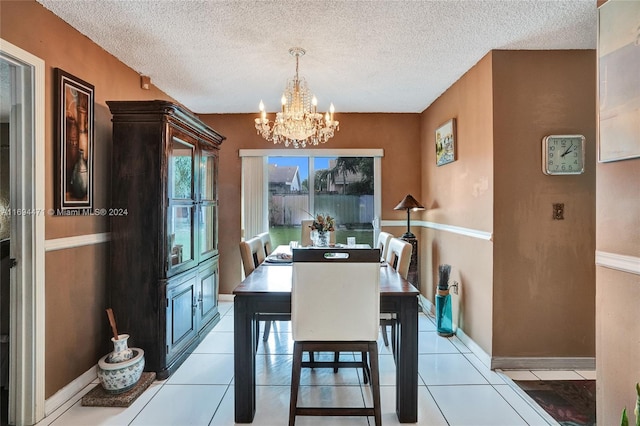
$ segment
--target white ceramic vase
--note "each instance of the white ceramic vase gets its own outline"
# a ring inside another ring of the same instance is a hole
[[[117,340],[114,338],[110,338],[114,345],[114,351],[107,356],[107,361],[112,363],[125,361],[131,359],[133,356],[133,352],[128,346],[127,340],[130,336],[127,334],[119,334]]]
[[[97,374],[101,384],[107,393],[114,394],[119,394],[127,391],[133,388],[139,380],[142,374],[145,363],[143,350],[139,348],[131,348],[132,358],[118,362],[111,362],[107,360],[112,354],[107,354],[98,361],[98,365]]]

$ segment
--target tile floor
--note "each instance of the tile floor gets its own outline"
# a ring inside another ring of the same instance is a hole
[[[558,424],[528,398],[509,378],[534,380],[551,378],[594,379],[594,371],[491,371],[455,336],[449,339],[437,336],[433,319],[420,312],[419,317],[419,360],[418,425],[436,425],[504,426],[528,425],[543,426]],[[85,407],[81,405],[81,397],[95,386],[94,382],[41,422],[37,426],[96,425],[201,425],[222,426],[233,425],[234,400],[233,381],[233,303],[221,302],[221,321],[177,371],[165,381],[157,381],[128,408]],[[292,344],[288,327],[290,323],[279,322],[272,331],[267,342],[260,341],[256,363],[257,375],[257,409],[253,425],[287,425]],[[300,402],[311,405],[327,403],[370,405],[369,387],[361,383],[361,371],[354,369],[342,369],[335,375],[331,369],[305,369],[302,376]],[[381,401],[384,425],[399,424],[395,412],[395,370],[393,358],[380,337]],[[299,417],[296,423],[300,425],[373,425],[373,418],[333,418]]]

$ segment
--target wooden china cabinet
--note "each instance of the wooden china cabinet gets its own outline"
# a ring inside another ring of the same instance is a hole
[[[220,318],[218,310],[218,203],[217,192],[218,152],[224,137],[206,125],[185,108],[170,102],[157,101],[107,101],[113,115],[112,182],[112,201],[109,212],[111,222],[110,279],[108,286],[110,303],[115,315],[119,332],[130,334],[129,346],[142,348],[145,352],[145,371],[155,371],[159,379],[167,378],[177,368]]]

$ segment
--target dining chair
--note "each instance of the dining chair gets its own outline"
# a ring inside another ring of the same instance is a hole
[[[407,279],[413,246],[410,243],[401,239],[396,237],[391,237],[387,245],[387,253],[385,258],[388,266],[394,268],[405,280]],[[390,326],[391,332],[392,351],[395,356],[396,341],[397,337],[397,319],[394,314],[388,313],[382,313],[380,323],[383,339],[385,346],[389,345],[387,329]]]
[[[264,232],[257,235],[257,237],[261,239],[264,249],[265,256],[269,256],[272,252],[273,250],[271,238],[269,232]]]
[[[240,250],[245,276],[249,276],[266,258],[265,253],[264,246],[261,239],[258,237],[253,237],[248,240],[240,242]]]
[[[240,250],[245,276],[249,276],[266,258],[266,252],[265,248],[266,246],[260,236],[255,236],[248,240],[240,242]],[[263,341],[267,341],[269,336],[271,327],[274,321],[286,321],[290,320],[290,316],[285,314],[258,314],[256,324],[256,336],[259,336],[259,321],[263,321],[265,323],[263,337]]]
[[[301,223],[301,234],[300,243],[302,247],[305,247],[313,245],[313,242],[311,238],[311,225],[313,224],[313,220],[302,220]]]
[[[381,259],[386,260],[388,249],[388,245],[390,241],[394,236],[390,233],[385,232],[381,231],[378,236],[377,241],[377,246],[381,251]],[[389,344],[386,327],[388,325],[393,325],[393,314],[389,313],[381,313],[381,322],[380,326],[383,339],[385,346],[389,346]]]
[[[380,391],[377,341],[379,325],[380,291],[380,249],[334,249],[312,250],[295,250],[293,256],[293,273],[291,297],[292,335],[294,341],[289,421],[290,426],[294,425],[296,416],[375,416],[375,425],[381,425]],[[368,368],[374,407],[356,407],[298,406],[298,394],[302,367],[323,368],[344,367]],[[356,352],[364,353],[360,361],[344,362],[315,361],[302,362],[303,351]]]
[[[313,242],[311,238],[311,226],[314,221],[312,220],[301,220],[301,236],[300,243],[302,247],[312,246]],[[334,231],[329,233],[329,243],[335,245],[336,241],[336,232]]]
[[[392,234],[385,232],[380,232],[378,236],[377,242],[377,246],[381,251],[381,257],[382,259],[386,259],[387,252],[389,240],[394,237]]]

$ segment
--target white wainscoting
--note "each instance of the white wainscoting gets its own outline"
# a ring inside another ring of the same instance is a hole
[[[78,236],[45,240],[45,251],[52,251],[73,248],[89,245],[98,244],[110,241],[111,237],[111,233],[106,233],[90,234]]]
[[[492,241],[493,236],[492,232],[478,230],[433,222],[416,220],[411,220],[411,227],[422,227],[466,236],[483,240]],[[382,220],[379,226],[392,227],[406,227],[406,220]]]
[[[640,258],[633,256],[623,255],[601,251],[596,251],[596,257],[595,261],[596,265],[624,272],[640,275]]]

